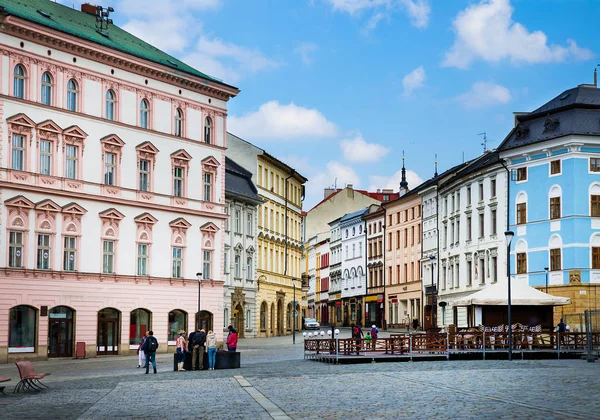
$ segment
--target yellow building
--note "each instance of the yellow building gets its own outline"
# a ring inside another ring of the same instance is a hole
[[[292,330],[294,291],[295,284],[295,301],[299,302],[301,298],[301,261],[303,249],[301,238],[302,213],[302,201],[304,197],[304,185],[308,180],[292,168],[261,149],[235,136],[228,134],[228,156],[253,173],[253,180],[264,203],[258,207],[258,265],[256,278],[257,282],[257,325],[259,325],[259,337],[266,337],[289,334]],[[297,329],[302,325],[298,314],[296,324]],[[296,302],[296,311],[300,312],[300,305]]]

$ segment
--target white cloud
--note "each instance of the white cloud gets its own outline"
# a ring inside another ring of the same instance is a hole
[[[299,54],[302,60],[305,65],[311,65],[314,60],[312,55],[318,50],[318,46],[316,44],[308,42],[302,42],[294,51],[294,53]]]
[[[392,189],[397,192],[399,189],[399,185],[401,181],[402,177],[401,169],[389,177],[385,176],[373,175],[369,177],[369,191],[375,191],[378,189]],[[411,170],[406,170],[406,177],[408,184],[409,190],[414,188],[421,184],[423,180],[417,173]]]
[[[335,11],[345,12],[353,16],[358,16],[367,11],[373,13],[365,29],[367,31],[374,29],[379,21],[396,10],[400,9],[404,11],[410,19],[412,25],[418,28],[427,28],[429,21],[429,17],[431,10],[428,0],[325,0],[332,6]]]
[[[310,209],[323,198],[323,188],[332,187],[336,184],[338,188],[342,188],[348,184],[352,184],[355,189],[359,187],[360,182],[360,178],[353,168],[336,161],[330,161],[325,165],[324,170],[317,173],[308,175],[309,180],[306,187],[305,209]]]
[[[390,149],[379,144],[371,143],[366,142],[359,132],[358,135],[352,139],[345,139],[340,141],[340,146],[344,157],[347,161],[354,162],[375,162],[383,158],[390,152]]]
[[[480,108],[509,103],[512,99],[510,91],[503,86],[488,82],[478,81],[472,85],[471,89],[455,98],[458,102],[462,103],[465,108]]]
[[[365,35],[372,31],[376,29],[378,23],[386,17],[386,14],[382,12],[378,12],[378,13],[373,14],[365,26],[364,30],[362,31]]]
[[[474,61],[478,59],[490,62],[498,62],[502,60],[509,60],[513,63],[536,63],[561,62],[570,58],[580,60],[585,60],[591,58],[593,54],[590,50],[578,47],[574,40],[567,40],[567,46],[548,44],[546,34],[539,30],[530,32],[521,24],[512,20],[513,8],[508,0],[482,0],[477,4],[471,5],[459,13],[453,22],[456,38],[452,47],[446,54],[442,65],[465,69]]]
[[[320,111],[299,106],[292,103],[285,105],[281,104],[277,101],[270,101],[260,106],[258,110],[241,116],[228,116],[228,128],[231,132],[243,134],[243,138],[254,139],[289,139],[300,138],[305,139],[329,137],[335,135],[338,130],[336,125],[328,120]]]
[[[404,77],[402,82],[404,90],[404,95],[407,96],[411,94],[415,90],[420,88],[424,86],[424,81],[426,80],[426,76],[424,68],[420,66],[409,73]]]

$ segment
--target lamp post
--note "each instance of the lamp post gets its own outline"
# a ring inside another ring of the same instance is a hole
[[[506,231],[505,234],[507,249],[507,270],[508,292],[507,306],[508,324],[508,339],[509,343],[508,354],[508,360],[512,362],[512,331],[511,308],[511,276],[510,278],[511,271],[511,265],[510,252],[511,242],[514,236],[514,232],[510,231]]]
[[[435,325],[434,304],[434,262],[436,258],[434,254],[431,254],[429,257],[431,265],[431,328],[435,328],[436,324]]]
[[[548,292],[548,283],[549,267],[545,267],[544,269],[545,273],[545,289],[546,295]]]
[[[198,282],[198,303],[196,324],[197,329],[200,328],[200,320],[201,300],[201,286],[202,274],[203,273],[200,272],[196,273],[196,274]]]
[[[296,282],[296,278],[292,278],[293,288],[293,298],[292,319],[292,326],[293,344],[295,344],[296,340],[295,341],[296,323],[296,291],[295,293],[296,285],[295,287]]]

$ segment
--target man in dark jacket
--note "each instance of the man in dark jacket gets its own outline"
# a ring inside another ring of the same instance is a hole
[[[153,335],[153,331],[148,331],[148,336],[144,342],[142,346],[146,357],[146,366],[145,364],[146,369],[145,374],[149,374],[149,367],[150,363],[152,363],[154,374],[158,373],[157,372],[156,365],[156,351],[159,345],[157,339]]]
[[[361,339],[363,338],[363,334],[362,330],[361,325],[362,324],[358,323],[353,327],[352,332],[352,338],[356,339],[355,342],[355,347],[357,355],[359,354],[361,346]]]
[[[194,370],[203,370],[203,363],[204,349],[206,338],[206,333],[204,329],[201,329],[196,331],[192,341],[193,345],[193,354]],[[198,357],[198,359],[195,358]]]

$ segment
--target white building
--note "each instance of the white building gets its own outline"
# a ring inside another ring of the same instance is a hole
[[[474,160],[439,187],[440,203],[440,246],[439,257],[441,265],[440,275],[439,302],[446,302],[446,306],[438,306],[438,326],[454,324],[460,327],[473,326],[481,323],[481,312],[469,313],[468,307],[454,307],[451,302],[495,283],[506,271],[506,250],[504,234],[506,227],[507,180],[506,171],[499,160],[498,152],[488,152]]]
[[[330,231],[330,243],[329,241],[330,253],[329,276],[330,277],[329,294],[329,317],[330,323],[339,326],[343,324],[342,303],[342,236],[340,228],[340,218],[329,223]]]
[[[224,277],[224,326],[233,325],[238,332],[240,337],[255,337],[258,333],[256,322],[257,301],[256,297],[257,231],[257,207],[263,202],[258,195],[256,187],[251,180],[252,174],[231,159],[226,158],[226,174],[225,187],[226,209],[229,216],[225,224]]]
[[[366,234],[365,223],[362,217],[367,210],[366,208],[343,216],[340,220],[340,229],[342,237],[342,277],[341,294],[343,310],[343,325],[348,326],[358,323],[364,324],[363,316],[364,312],[364,298],[366,294]]]
[[[102,35],[96,31],[97,19],[102,19],[102,10],[83,4],[83,12],[55,3],[28,0],[3,3],[0,43],[0,195],[3,217],[0,224],[0,297],[0,363],[20,358],[73,357],[76,342],[84,342],[88,355],[135,353],[141,335],[151,328],[161,343],[160,351],[174,351],[176,333],[199,325],[222,332],[223,237],[225,201],[226,104],[239,90],[201,73],[106,21]],[[204,279],[199,285],[198,272]]]

